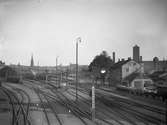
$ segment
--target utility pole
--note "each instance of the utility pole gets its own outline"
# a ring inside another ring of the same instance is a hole
[[[76,40],[76,101],[78,101],[78,42],[81,42],[81,38],[79,36]]]
[[[78,101],[78,40],[76,43],[76,101]]]

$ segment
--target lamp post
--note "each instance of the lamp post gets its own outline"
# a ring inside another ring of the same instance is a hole
[[[76,102],[78,99],[78,42],[81,42],[81,38],[79,36],[76,40]]]
[[[103,78],[104,76],[103,76],[106,72],[106,70],[105,69],[101,69],[101,71],[100,71],[102,75]],[[103,79],[103,85],[104,83],[104,78]]]

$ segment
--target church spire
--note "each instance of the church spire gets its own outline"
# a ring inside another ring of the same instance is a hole
[[[34,65],[33,54],[31,56],[31,62],[30,66],[33,67]]]

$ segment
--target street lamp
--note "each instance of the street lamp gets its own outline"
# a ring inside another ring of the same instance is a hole
[[[103,78],[106,72],[106,70],[105,69],[101,69],[101,71],[100,71],[102,75]],[[103,84],[104,82],[104,77],[103,79]]]
[[[81,38],[79,36],[76,40],[76,102],[78,99],[78,42],[81,42]]]
[[[103,69],[101,71],[102,74],[106,73],[106,71],[107,70]]]

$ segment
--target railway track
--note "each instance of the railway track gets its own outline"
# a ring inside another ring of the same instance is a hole
[[[122,98],[118,101],[120,101],[124,103],[128,103],[130,105],[134,105],[138,107],[141,107],[147,110],[149,110],[162,115],[165,115],[165,110],[164,110],[160,108],[158,108],[154,106],[154,107],[149,105],[137,103],[137,102],[130,100],[126,100]],[[107,91],[108,92],[112,92],[112,91],[100,88],[100,90]]]
[[[71,111],[74,116],[79,119],[80,119],[80,120],[84,125],[88,125],[81,116],[81,112],[82,114],[83,112],[77,110],[79,109],[75,109],[75,108],[71,106],[69,102],[67,103],[68,102],[61,97],[58,97],[61,95],[57,95],[53,94],[55,95],[49,93],[43,92],[42,91],[43,95],[45,95],[48,99],[49,97],[52,101],[53,102],[57,103],[57,102],[62,105],[70,111]]]
[[[58,114],[55,109],[55,105],[54,107],[49,100],[49,99],[44,93],[43,96],[47,101],[51,110],[53,111],[54,115],[58,121],[59,125],[63,125],[63,124],[58,115]]]
[[[30,120],[29,122],[28,114],[29,106],[27,106],[27,111],[25,108],[23,104],[24,98],[22,94],[20,92],[21,96],[21,99],[19,99],[15,92],[12,91],[4,87],[1,87],[2,91],[6,94],[9,100],[10,105],[11,103],[12,113],[12,125],[31,125]]]
[[[97,108],[99,109],[97,111],[104,115],[105,117],[109,117],[108,118],[113,120],[120,125],[125,125],[123,123],[118,120],[116,119],[118,118],[114,118],[110,116],[112,115],[108,113],[105,113],[109,110],[112,110],[108,108],[106,109],[108,110],[106,110],[105,111],[101,109],[105,109],[107,108],[104,106],[104,104],[102,108],[102,106]],[[80,108],[87,109],[85,108],[90,109],[91,105],[91,101],[86,100],[82,96],[78,95],[80,98],[79,99],[83,98],[81,99],[83,100],[80,100],[82,103],[78,105],[82,106],[81,105],[83,106]],[[97,119],[104,122],[104,123],[112,125],[114,124],[108,120],[104,120],[106,119],[101,116],[103,115],[99,116],[98,115],[98,119],[96,116],[96,120]],[[130,121],[128,122],[134,125],[137,124],[131,120],[127,117],[126,116],[122,116],[123,114],[120,116],[124,121]],[[70,93],[67,91],[66,91],[68,94],[74,97],[75,97],[75,93]],[[89,112],[91,118],[91,112],[92,111],[88,110],[85,112]],[[85,101],[84,102],[86,105],[83,104],[83,101],[84,99]],[[52,84],[51,86],[53,86]]]
[[[37,92],[36,93],[42,98],[39,100],[44,101],[41,99],[46,98],[44,99],[48,101],[47,102],[51,110],[52,108],[52,111],[54,106],[52,105],[51,104],[49,100],[51,100],[53,102],[58,103],[62,105],[70,111],[71,111],[74,116],[80,120],[83,125],[89,125],[85,120],[84,118],[88,115],[86,114],[85,116],[85,112],[84,112],[76,106],[77,105],[73,102],[69,102],[71,101],[67,99],[60,91],[58,93],[58,91],[56,92],[52,91],[52,89],[49,88],[51,87],[45,89],[51,89],[49,90],[53,92],[52,93],[52,94],[38,89],[36,88],[32,88],[36,90],[33,90]],[[58,114],[57,113],[53,111],[53,112],[55,115],[55,117],[56,117],[59,119],[60,123],[58,124],[62,124],[60,119],[58,117]],[[43,98],[41,97],[42,95],[43,97]],[[35,82],[34,80],[33,82]],[[46,112],[45,114],[47,114]],[[49,123],[47,124],[49,125]],[[53,89],[53,86],[52,87]]]
[[[20,101],[21,99],[20,104],[22,107],[24,111],[25,115],[26,118],[25,118],[27,121],[28,125],[30,125],[31,124],[29,118],[30,120],[29,115],[30,108],[31,100],[28,94],[23,90],[19,88],[16,88],[8,84],[4,85],[8,87],[13,90],[10,91],[14,92],[16,97],[17,97]],[[20,96],[20,100],[19,98]]]
[[[98,93],[96,93],[96,96],[97,100],[101,101],[102,102],[108,107],[113,107],[113,103],[116,108],[114,110],[116,109],[117,111],[118,112],[122,114],[128,114],[126,113],[130,114],[137,119],[143,123],[147,125],[148,124],[150,123],[159,125],[160,124],[165,124],[165,120],[161,119],[160,119],[156,117],[151,116],[139,111],[135,110],[136,106],[140,107],[138,106],[140,105],[128,105],[131,103],[127,102],[129,103],[123,102],[125,103],[120,102],[123,100],[114,100],[112,99],[111,101],[111,98],[106,98],[106,95],[102,95]],[[89,89],[85,90],[84,90],[80,88],[79,90],[84,93],[86,94],[86,93],[88,94],[90,90]],[[141,106],[140,108],[142,108]],[[156,113],[158,113],[157,111]]]
[[[30,108],[31,100],[29,96],[26,92],[21,89],[15,88],[14,91],[15,89],[17,93],[20,94],[21,98],[22,96],[22,103],[20,103],[24,106],[25,118],[27,121],[28,119],[27,123],[28,121],[28,125],[30,125],[31,124],[29,120],[29,114]],[[26,99],[27,99],[27,100],[26,101]],[[26,102],[26,103],[25,104],[25,102]]]
[[[150,124],[165,124],[165,120],[159,118],[151,115],[146,114],[146,113],[139,110],[139,109],[146,110],[162,115],[164,114],[161,110],[159,111],[150,106],[139,104],[141,103],[133,103],[128,100],[116,98],[116,97],[111,99],[111,98],[106,96],[106,94],[104,94],[97,92],[96,95],[96,99],[102,104],[95,104],[98,106],[98,110],[96,111],[102,112],[103,116],[107,117],[114,120],[119,124],[122,125],[122,123],[110,116],[108,115],[110,114],[114,114],[123,120],[128,122],[129,123],[134,125],[138,123],[135,122],[139,122],[146,125]],[[63,94],[59,91],[56,89],[58,88],[53,86],[55,85],[50,85],[51,87],[46,89],[50,89],[54,95],[55,96],[51,95],[46,95],[46,97],[51,99],[51,97],[50,96],[57,101],[58,101],[63,105],[69,109],[70,109],[73,114],[81,116],[81,118],[86,118],[91,120],[91,113],[89,109],[87,108],[89,110],[85,110],[86,104],[88,108],[89,107],[91,103],[91,101],[87,101],[83,96],[82,98],[79,94],[80,101],[84,102],[85,103],[83,106],[83,104],[79,107],[75,102],[70,100]],[[78,90],[83,93],[88,95],[90,90],[91,89],[79,88]],[[67,91],[68,94],[74,97],[75,95],[75,93],[74,92],[70,92],[70,93]],[[109,123],[106,119],[106,121],[103,119],[104,122],[109,124],[113,124],[111,122]],[[72,87],[70,88],[74,89],[76,88]],[[54,91],[51,90],[56,90],[56,92]],[[136,119],[135,121],[132,119]],[[58,98],[58,100],[56,99],[55,98]],[[110,108],[113,107],[114,105],[114,108]],[[101,118],[98,119],[101,120]]]
[[[128,122],[128,123],[133,125],[137,125],[137,123],[132,120],[125,115],[125,113],[122,113],[120,116],[120,111],[118,114],[118,111],[115,111],[114,113],[113,109],[107,107],[102,103],[98,101],[98,103],[96,105],[97,109],[96,107],[96,112],[100,112],[98,113],[102,114],[106,116],[106,118],[114,120],[117,124],[122,125],[123,125],[125,124],[120,121],[124,121]],[[103,121],[106,122],[107,120],[104,121],[105,120],[100,117],[102,116],[96,116],[98,120],[99,119]],[[82,100],[86,100],[86,98],[84,96],[78,95],[81,99],[82,97]],[[88,100],[84,102],[87,103],[89,105],[91,105],[91,100]],[[75,93],[73,92],[68,94],[73,94],[71,95],[75,96]],[[115,117],[111,116],[111,114],[117,115]],[[108,121],[107,123],[112,124],[114,124]],[[118,116],[120,119],[121,120],[118,120]],[[85,92],[84,94],[86,94]]]
[[[111,109],[106,107],[104,104],[102,108],[102,105],[99,109],[98,107],[98,112],[102,113],[106,118],[107,115],[108,118],[113,119],[119,124],[121,125],[125,125],[123,123],[118,120],[116,119],[118,118],[114,118],[110,116],[111,114],[107,113],[105,112],[110,111],[110,113],[111,113]],[[119,114],[119,118],[120,116],[124,121],[128,121],[130,123],[134,125],[138,125],[136,123],[125,115],[125,113],[120,114],[122,115]],[[102,118],[101,117],[100,115],[98,118],[98,120],[105,122],[104,123],[112,125],[113,123],[109,121]],[[91,106],[91,102],[85,102],[89,100],[87,100],[83,102],[87,104],[87,109],[90,109]],[[84,94],[88,94],[89,93],[84,91]],[[72,95],[74,98],[75,94],[75,93],[73,93]],[[91,114],[90,110],[85,112],[89,112],[90,114],[91,116]],[[83,109],[85,109],[83,106],[83,103],[80,105],[81,106],[82,104]],[[79,95],[82,99],[82,102],[84,99]],[[101,109],[106,109],[106,111],[105,111]],[[53,87],[54,87],[52,84],[50,85]],[[57,89],[56,87],[55,89]],[[71,94],[70,92],[69,94]],[[113,114],[113,111],[112,112]],[[117,115],[118,117],[118,114]]]
[[[84,118],[86,118],[90,120],[91,120],[90,115],[91,114],[87,111],[82,111],[84,110],[79,107],[78,106],[76,103],[70,100],[65,96],[61,93],[60,92],[56,92],[58,93],[52,91],[56,96],[59,100],[59,102],[69,109],[79,120],[80,118],[80,121],[85,125],[89,125],[85,122]]]
[[[42,107],[46,120],[48,125],[51,125],[49,118],[47,113],[46,108],[44,105],[44,100],[43,102],[42,96],[39,91],[38,89],[34,88],[35,93],[37,94],[39,98],[41,103],[40,103]]]
[[[135,116],[139,119],[146,121],[150,123],[159,125],[160,124],[165,124],[165,111],[160,109],[159,110],[155,108],[154,110],[154,107],[139,103],[136,102],[128,99],[129,100],[122,98],[120,98],[112,96],[112,97],[107,97],[103,98],[103,100],[108,106],[108,102],[111,102],[109,106],[115,105],[117,107],[122,109],[123,111],[128,112],[134,116]],[[145,111],[149,111],[149,113],[145,113]],[[158,114],[155,116],[153,116],[153,114]],[[112,100],[110,99],[112,98]]]

